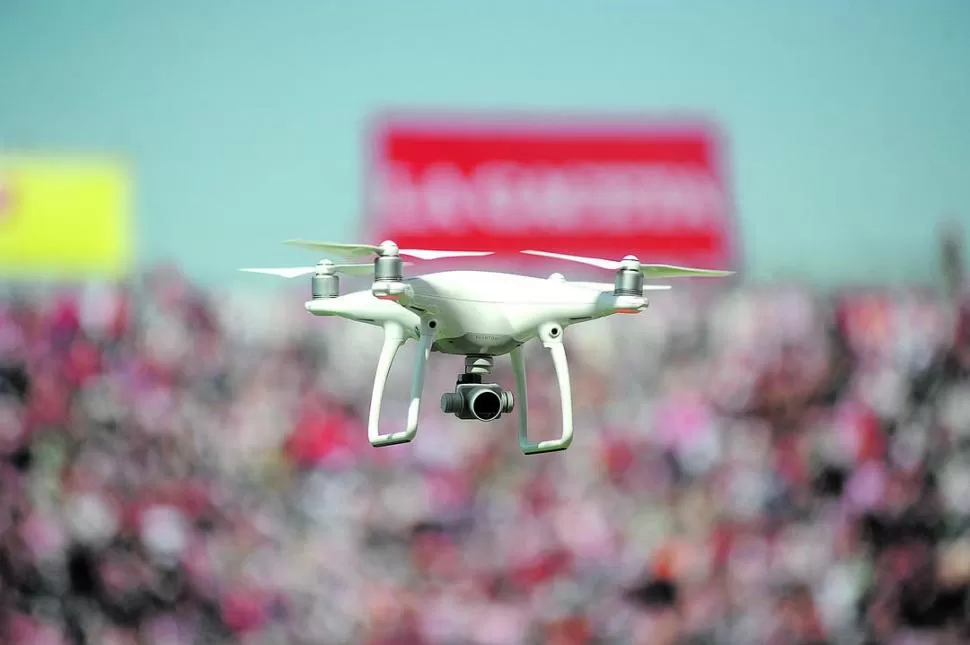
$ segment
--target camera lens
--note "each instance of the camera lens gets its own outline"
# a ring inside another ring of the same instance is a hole
[[[470,407],[473,414],[477,419],[484,421],[489,421],[495,419],[500,415],[502,408],[502,400],[499,394],[489,389],[481,389],[471,394],[470,400]]]

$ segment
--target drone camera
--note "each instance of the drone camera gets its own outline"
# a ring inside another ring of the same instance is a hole
[[[468,420],[477,420],[487,422],[500,418],[503,413],[512,412],[514,404],[511,392],[505,391],[500,385],[475,382],[459,382],[454,391],[443,394],[441,398],[441,408],[444,413],[453,414],[459,419]]]

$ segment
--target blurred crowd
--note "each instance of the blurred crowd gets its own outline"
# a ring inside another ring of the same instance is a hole
[[[498,645],[620,643],[741,645],[946,644],[970,642],[970,376],[970,316],[939,294],[900,290],[817,294],[798,288],[733,288],[718,294],[682,289],[656,295],[647,313],[574,326],[565,333],[574,389],[576,440],[566,452],[524,457],[518,450],[514,415],[486,426],[441,415],[437,397],[453,388],[462,358],[433,354],[418,437],[410,444],[376,449],[366,442],[366,417],[381,330],[342,320],[314,318],[302,310],[303,293],[236,295],[196,288],[171,269],[160,269],[129,285],[82,285],[52,293],[9,293],[0,303],[0,642],[11,645],[173,645],[220,644]],[[540,346],[529,352],[530,420],[535,439],[559,435],[559,402],[551,363]],[[395,430],[404,420],[410,352],[404,351],[395,368],[382,423]],[[498,358],[492,377],[511,388],[511,368]]]

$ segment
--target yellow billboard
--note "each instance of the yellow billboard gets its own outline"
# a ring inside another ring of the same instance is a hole
[[[0,277],[119,277],[128,270],[131,260],[131,189],[127,169],[118,162],[81,157],[0,156]]]

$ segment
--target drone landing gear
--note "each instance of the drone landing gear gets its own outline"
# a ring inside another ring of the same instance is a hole
[[[380,434],[379,425],[382,400],[391,366],[398,351],[405,341],[405,328],[398,323],[390,321],[384,324],[385,337],[376,372],[368,423],[368,435],[371,445],[377,447],[406,443],[413,440],[417,431],[421,397],[429,358],[436,335],[437,325],[436,320],[424,320],[420,329],[417,361],[412,376],[411,397],[405,430],[386,434]],[[538,339],[551,354],[560,393],[562,418],[562,434],[560,438],[535,442],[528,439],[527,388],[525,358],[521,347],[517,347],[510,352],[516,384],[516,398],[519,402],[518,410],[519,426],[518,432],[520,448],[525,455],[567,450],[573,439],[573,421],[570,379],[563,341],[563,328],[555,323],[547,323],[538,328]],[[488,386],[480,383],[482,375],[490,372],[493,358],[486,356],[466,357],[465,386],[493,392],[499,402],[499,406],[486,415],[483,407],[476,409],[473,400],[469,407],[470,418],[489,421],[513,409],[513,400],[507,392],[494,393],[496,386]],[[441,408],[447,413],[461,413],[463,407],[456,398],[444,395]]]
[[[405,341],[404,327],[394,322],[385,323],[385,337],[376,372],[368,423],[368,437],[372,446],[377,447],[406,443],[414,439],[418,426],[418,415],[427,366],[437,327],[436,320],[422,321],[419,339],[418,354],[412,377],[411,398],[408,410],[406,430],[393,433],[380,434],[379,424],[382,400],[389,373],[396,354]]]
[[[511,358],[516,384],[516,397],[520,402],[518,415],[519,419],[519,442],[522,452],[527,455],[566,450],[573,441],[573,423],[571,393],[571,384],[563,341],[563,328],[556,323],[539,326],[539,339],[545,348],[550,351],[557,378],[561,402],[562,426],[562,436],[558,439],[535,442],[528,439],[527,384],[525,358],[521,346],[511,350]]]

